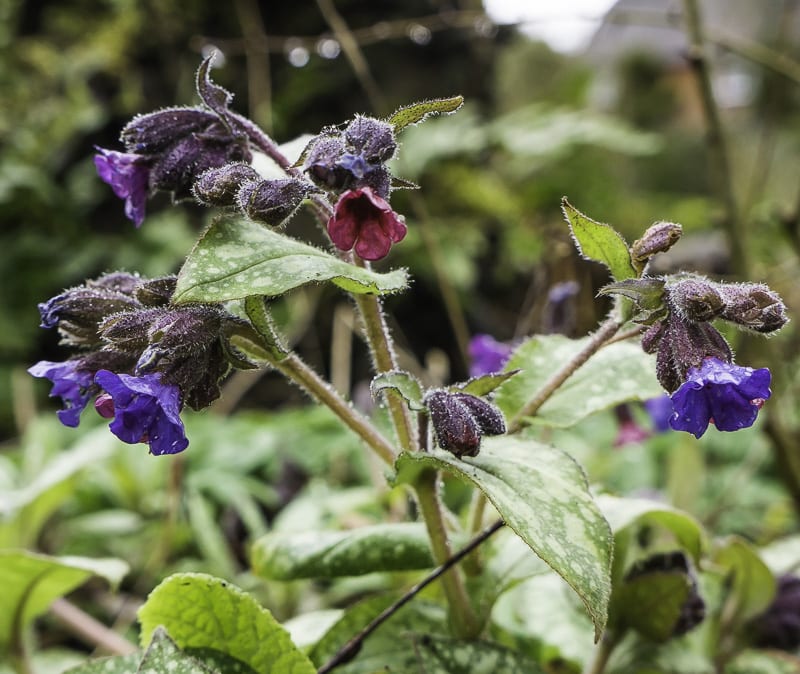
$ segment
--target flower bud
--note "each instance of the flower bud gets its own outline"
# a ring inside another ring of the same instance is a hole
[[[346,128],[344,134],[348,144],[369,163],[381,163],[389,160],[395,152],[397,146],[392,125],[386,122],[373,118],[357,115]]]
[[[304,169],[315,183],[326,189],[337,191],[345,190],[353,182],[353,175],[349,170],[338,163],[346,151],[345,142],[340,134],[334,135],[321,135],[311,142],[304,164]]]
[[[645,232],[642,237],[634,242],[630,249],[631,259],[640,266],[647,262],[653,255],[669,250],[680,238],[682,234],[682,228],[680,224],[662,221],[654,223]]]
[[[750,622],[748,631],[752,636],[755,645],[762,648],[774,648],[791,652],[795,651],[800,645],[800,577],[787,574],[777,579],[776,593],[772,602],[763,613],[757,616]]]
[[[252,181],[244,184],[239,191],[237,197],[238,206],[246,216],[255,221],[274,227],[282,225],[293,215],[303,201],[314,188],[306,181],[293,178],[284,179]]]
[[[725,305],[720,317],[744,327],[762,333],[769,333],[779,330],[788,320],[786,313],[786,308],[780,296],[763,284],[746,284],[723,284],[720,288]]]
[[[259,173],[247,163],[237,162],[217,168],[210,169],[203,173],[195,182],[193,186],[193,193],[197,200],[206,205],[213,206],[231,206],[236,205],[238,192],[245,183],[262,179]]]
[[[175,291],[177,283],[177,276],[172,275],[163,277],[142,281],[136,289],[135,294],[136,299],[143,305],[149,307],[155,307],[168,305]]]
[[[454,393],[444,390],[435,390],[428,393],[423,401],[429,411],[431,421],[441,448],[451,452],[460,458],[464,456],[476,456],[479,452],[481,437],[485,435],[500,435],[506,432],[505,420],[499,409],[481,398],[464,393]]]
[[[173,107],[134,117],[123,129],[121,133],[121,140],[125,144],[127,151],[138,154],[149,155],[159,154],[173,144],[176,140],[204,130],[212,126],[218,119],[217,115],[201,108],[183,107]]]
[[[723,299],[717,289],[719,285],[702,278],[684,278],[676,281],[670,281],[667,285],[667,291],[672,307],[687,320],[695,322],[703,322],[711,320],[721,315],[725,306]]]

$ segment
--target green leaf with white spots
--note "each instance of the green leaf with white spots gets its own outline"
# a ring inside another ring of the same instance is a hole
[[[169,637],[163,627],[158,627],[155,631],[136,674],[163,674],[167,672],[171,674],[213,674],[215,670],[205,666],[201,662],[182,651],[178,647]]]
[[[654,357],[644,353],[638,343],[622,341],[603,347],[560,386],[529,421],[535,423],[558,427],[569,427],[592,414],[627,401],[644,400],[664,394],[656,378]],[[513,419],[523,407],[561,367],[572,360],[587,344],[588,338],[572,339],[559,335],[535,336],[516,348],[506,367],[510,370],[521,370],[518,374],[507,381],[498,389],[494,400],[509,420]]]
[[[135,653],[123,656],[117,656],[95,659],[64,671],[63,674],[137,674],[141,658],[141,653]]]
[[[273,674],[315,674],[316,670],[310,661],[291,641],[287,632],[268,611],[259,605],[253,597],[227,582],[204,574],[183,573],[170,576],[155,588],[137,614],[141,625],[141,644],[149,644],[157,627],[163,626],[179,648],[203,659],[217,660],[226,656],[247,665],[245,671],[266,672]]]
[[[195,302],[221,302],[239,299],[254,295],[278,296],[306,284],[330,281],[348,292],[362,294],[383,294],[401,291],[407,286],[407,273],[402,269],[380,273],[348,263],[319,249],[245,219],[225,218],[217,221],[208,228],[192,250],[180,272],[173,300],[177,304]]]
[[[573,207],[564,197],[562,203],[562,211],[570,227],[576,245],[579,251],[584,258],[602,263],[609,269],[613,278],[617,281],[637,277],[638,274],[632,263],[629,248],[623,237],[612,227],[603,223],[596,222]]]
[[[488,498],[506,522],[530,547],[575,590],[583,602],[595,626],[595,636],[599,637],[606,623],[611,587],[612,538],[609,526],[591,497],[585,475],[580,467],[571,457],[557,449],[534,441],[507,436],[484,438],[478,456],[459,459],[448,452],[437,450],[426,453],[403,453],[395,463],[399,482],[413,482],[418,472],[427,468],[444,470],[478,487]]]
[[[53,557],[20,550],[0,551],[0,601],[0,654],[12,644],[19,644],[24,630],[33,619],[45,612],[54,600],[67,594],[94,576],[105,578],[112,586],[116,586],[128,572],[128,566],[124,561],[115,559],[93,559],[78,557]]]
[[[432,556],[425,526],[420,523],[388,523],[342,531],[273,532],[261,537],[254,543],[251,554],[253,572],[260,576],[277,580],[291,580],[303,578],[329,578],[360,575],[380,571],[397,571],[427,569],[435,566]]]
[[[418,379],[409,373],[404,371],[396,370],[379,374],[372,381],[370,385],[370,390],[373,397],[377,397],[380,392],[388,389],[396,392],[406,401],[410,409],[419,411],[425,409],[422,400],[424,393],[422,386]]]
[[[399,131],[408,126],[419,123],[429,116],[435,114],[448,113],[452,113],[456,111],[460,108],[464,101],[462,95],[450,98],[429,100],[416,103],[401,108],[391,115],[386,121],[394,127],[395,132]]]
[[[418,657],[419,667],[416,671],[431,674],[541,674],[542,670],[535,661],[529,659],[522,654],[489,642],[459,640],[454,638],[438,636],[418,635],[413,641],[414,649]]]

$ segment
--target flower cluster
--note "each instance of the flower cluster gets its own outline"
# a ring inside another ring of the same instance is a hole
[[[179,414],[184,405],[197,409],[205,408],[220,395],[219,381],[230,369],[226,337],[244,324],[217,305],[174,306],[169,303],[175,287],[175,277],[146,280],[134,275],[119,272],[105,275],[63,293],[39,305],[43,328],[58,328],[62,343],[76,349],[76,355],[64,362],[41,361],[28,370],[32,375],[49,379],[53,384],[50,396],[62,398],[64,408],[57,413],[63,424],[74,427],[79,424],[81,412],[93,398],[100,415],[112,419],[110,430],[127,443],[147,442],[153,454],[181,452],[188,444]]]
[[[480,448],[481,438],[485,435],[500,435],[506,432],[505,421],[501,411],[494,405],[479,397],[463,392],[436,389],[428,392],[422,402],[428,411],[432,425],[441,448],[451,452],[460,458],[464,456],[476,457]]]

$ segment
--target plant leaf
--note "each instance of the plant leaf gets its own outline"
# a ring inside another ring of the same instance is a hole
[[[450,113],[454,112],[460,108],[464,101],[463,96],[456,96],[451,98],[435,99],[415,103],[408,106],[402,107],[392,114],[386,121],[394,127],[395,132],[399,131],[408,126],[419,123],[432,114],[446,113]]]
[[[128,655],[108,657],[95,659],[64,671],[63,674],[137,674],[141,658],[141,653],[133,653]]]
[[[713,560],[730,582],[731,595],[727,601],[735,601],[735,614],[738,622],[742,623],[764,611],[768,607],[775,595],[776,589],[775,578],[769,568],[759,556],[753,547],[740,537],[731,537],[713,554]]]
[[[497,389],[509,379],[517,374],[519,370],[508,371],[483,375],[469,379],[467,382],[456,384],[450,387],[451,390],[465,393],[480,397],[485,396]]]
[[[565,197],[562,201],[562,211],[569,225],[578,250],[584,258],[602,263],[609,269],[613,278],[618,281],[638,276],[632,262],[628,246],[624,239],[617,231],[607,224],[596,222],[573,207]]]
[[[142,674],[161,674],[167,672],[171,674],[197,674],[210,673],[214,671],[197,660],[179,649],[175,643],[170,639],[164,627],[158,627],[154,632],[151,640],[137,673]]]
[[[297,533],[273,532],[261,537],[254,543],[251,555],[253,572],[264,577],[279,580],[290,580],[302,578],[328,578],[361,575],[378,571],[394,571],[428,569],[434,566],[427,533],[423,523],[389,523],[362,527],[346,531],[310,531]]]
[[[112,587],[116,586],[128,572],[128,566],[124,561],[115,559],[92,559],[77,557],[50,557],[25,551],[0,551],[0,587],[4,588],[0,596],[0,651],[6,649],[9,644],[21,637],[21,630],[35,618],[45,612],[54,600],[72,591],[94,575],[107,580]]]
[[[273,674],[315,674],[315,668],[304,654],[295,647],[284,628],[250,596],[226,581],[203,574],[173,574],[155,588],[139,611],[142,644],[149,643],[157,627],[162,624],[179,647],[190,652],[216,651],[242,662],[257,672],[269,672]]]
[[[692,588],[691,579],[684,573],[672,571],[654,571],[625,581],[614,591],[614,611],[621,624],[635,630],[652,641],[663,642],[672,637],[684,603],[687,599]]]
[[[383,294],[401,291],[407,286],[407,275],[403,268],[382,274],[350,264],[316,248],[244,219],[228,218],[218,220],[209,227],[192,250],[180,272],[173,301],[178,304],[192,302],[222,302],[256,295],[277,296],[309,283],[330,281],[349,292],[363,294]]]
[[[388,389],[393,390],[397,393],[407,402],[410,409],[418,411],[425,409],[422,401],[424,393],[422,386],[418,379],[409,373],[404,371],[397,370],[381,373],[374,378],[370,385],[370,390],[373,398],[377,398],[380,392]]]
[[[595,637],[599,637],[606,623],[611,584],[612,541],[609,526],[592,499],[582,469],[571,457],[557,449],[533,441],[507,436],[484,438],[479,456],[460,459],[445,451],[435,450],[428,453],[403,453],[396,464],[399,482],[412,482],[417,472],[427,467],[444,470],[478,487],[489,499],[508,525],[552,568],[575,590],[583,602],[595,626]]]
[[[532,419],[533,422],[558,427],[569,427],[594,413],[627,401],[643,400],[664,394],[656,378],[654,357],[644,353],[638,344],[625,341],[611,344],[601,349],[582,366],[545,402]],[[521,370],[518,374],[503,384],[496,393],[495,402],[510,421],[563,364],[571,360],[585,345],[588,338],[574,340],[560,335],[534,336],[516,348],[506,367]]]

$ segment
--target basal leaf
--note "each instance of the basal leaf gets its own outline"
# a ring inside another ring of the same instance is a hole
[[[373,379],[370,385],[370,389],[373,397],[378,396],[381,391],[388,389],[393,390],[403,397],[411,409],[419,411],[425,408],[422,402],[424,393],[421,384],[417,378],[407,372],[400,370],[381,373]]]
[[[169,637],[163,627],[158,627],[154,632],[150,643],[139,668],[136,674],[163,674],[167,672],[171,674],[212,674],[216,670],[206,667],[193,657],[180,650],[177,646]]]
[[[728,601],[735,602],[735,613],[738,621],[742,622],[757,615],[766,609],[774,597],[776,589],[776,581],[770,569],[759,556],[755,549],[743,539],[736,537],[730,537],[714,553],[713,560],[727,579],[731,592]]]
[[[444,470],[477,486],[489,499],[508,525],[578,593],[595,625],[595,636],[599,637],[606,623],[611,587],[612,540],[610,528],[590,495],[584,473],[573,459],[557,449],[532,441],[506,436],[483,439],[481,451],[477,457],[459,459],[448,452],[437,450],[427,453],[402,454],[397,461],[398,481],[412,481],[417,471],[429,467]]]
[[[603,347],[572,375],[541,407],[531,421],[557,427],[568,427],[597,412],[627,401],[643,400],[664,394],[656,378],[654,357],[644,353],[637,343],[622,341]],[[503,384],[496,393],[495,402],[511,421],[523,407],[560,368],[584,348],[588,338],[574,340],[560,335],[535,336],[516,348],[506,367],[521,370],[518,374]]]
[[[391,115],[386,121],[394,126],[395,132],[399,131],[408,126],[418,123],[422,121],[431,114],[448,113],[454,112],[460,108],[464,101],[462,95],[450,98],[429,100],[416,103],[401,108]]]
[[[258,604],[254,598],[227,582],[204,574],[173,574],[154,589],[138,613],[142,629],[141,644],[149,644],[158,625],[164,626],[179,648],[198,653],[209,650],[218,652],[240,661],[257,672],[269,672],[273,674],[315,674],[315,669],[307,657],[294,646],[288,634],[269,612]]]
[[[75,667],[73,667],[63,672],[63,674],[137,674],[141,658],[141,653],[134,653],[129,655],[108,657],[94,659]]]
[[[128,564],[118,559],[93,559],[74,557],[50,557],[25,551],[0,551],[0,601],[0,652],[8,647],[11,642],[20,638],[22,629],[36,617],[45,612],[54,600],[72,591],[94,575],[104,578],[115,587],[128,572]]]
[[[569,225],[579,251],[585,258],[602,263],[609,269],[613,278],[617,281],[635,277],[638,275],[632,263],[628,246],[624,239],[617,231],[607,224],[596,222],[576,209],[564,198],[562,202],[562,211]]]
[[[254,543],[252,551],[252,564],[254,573],[264,577],[279,580],[290,580],[302,578],[328,578],[359,575],[379,571],[396,571],[426,569],[434,566],[427,533],[423,524],[411,523],[389,523],[362,527],[346,531],[309,531],[296,533],[272,532],[260,538]]]
[[[378,273],[343,261],[321,250],[245,219],[225,218],[213,223],[194,247],[180,272],[173,301],[177,303],[200,302],[220,302],[244,298],[253,295],[277,296],[308,283],[331,281],[348,292],[378,294],[397,292],[407,287],[406,271],[401,269],[385,273]]]

